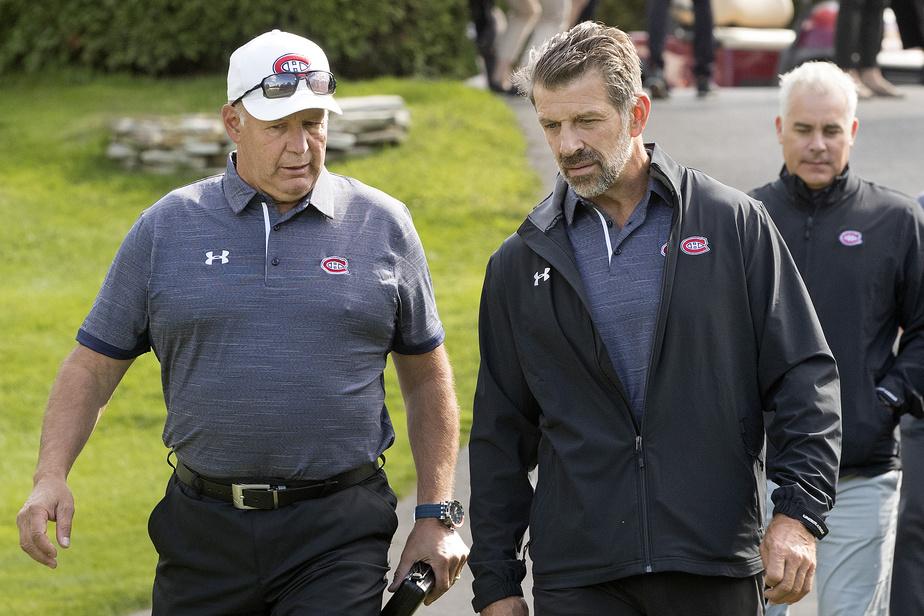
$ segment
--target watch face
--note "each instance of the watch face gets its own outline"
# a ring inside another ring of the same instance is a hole
[[[447,504],[447,516],[453,527],[461,527],[464,521],[464,510],[462,504],[458,501],[449,501]]]

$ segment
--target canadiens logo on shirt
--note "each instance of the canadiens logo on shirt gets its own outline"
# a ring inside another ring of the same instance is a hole
[[[322,270],[329,274],[336,275],[349,274],[349,266],[348,261],[346,258],[334,256],[324,258],[320,263]]]
[[[863,242],[863,237],[861,231],[851,230],[846,230],[839,234],[838,240],[841,244],[847,247],[861,245]]]

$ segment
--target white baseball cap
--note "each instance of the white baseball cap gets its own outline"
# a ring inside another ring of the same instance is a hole
[[[302,73],[314,70],[330,71],[328,60],[322,49],[315,43],[303,37],[276,29],[258,36],[237,49],[230,56],[227,84],[228,102],[234,101],[255,86],[259,85],[266,76],[282,73]],[[319,95],[312,92],[305,80],[299,80],[295,93],[288,97],[267,99],[259,87],[245,95],[242,102],[248,113],[259,120],[268,121],[276,120],[305,109],[325,109],[341,115],[342,111],[332,95]]]

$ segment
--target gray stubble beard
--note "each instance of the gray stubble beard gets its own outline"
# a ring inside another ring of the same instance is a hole
[[[587,199],[592,199],[605,193],[618,182],[631,156],[632,148],[632,139],[627,129],[621,136],[612,157],[607,158],[596,151],[588,152],[577,158],[578,161],[591,160],[600,163],[601,171],[594,176],[586,178],[570,178],[562,168],[562,159],[557,160],[562,176],[578,196]]]

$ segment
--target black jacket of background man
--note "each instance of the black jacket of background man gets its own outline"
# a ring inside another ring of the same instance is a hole
[[[841,475],[874,476],[901,467],[894,430],[901,412],[922,413],[921,393],[924,389],[924,214],[919,206],[909,197],[864,180],[848,170],[825,190],[811,192],[801,179],[784,171],[779,179],[752,192],[753,196],[762,201],[782,234],[809,291],[826,338],[837,361],[840,379],[843,431]],[[886,407],[876,394],[879,385],[896,395],[895,410]],[[897,356],[892,350],[899,328],[904,329]],[[775,464],[771,450],[770,469]]]
[[[563,220],[562,200],[567,188],[562,181],[489,260],[479,316],[481,359],[470,444],[472,551],[476,610],[505,596],[520,595],[525,566],[517,554],[528,525],[535,587],[577,587],[649,572],[671,571],[744,577],[763,570],[758,548],[762,535],[764,479],[764,411],[777,411],[766,432],[779,451],[777,511],[798,518],[805,512],[822,519],[834,501],[840,434],[837,371],[798,271],[764,207],[744,194],[674,162],[655,146],[648,146],[652,154],[650,173],[670,192],[674,211],[651,358],[642,426],[636,424],[623,387],[593,324]],[[526,474],[539,464],[535,494]],[[705,238],[709,251],[693,238]]]

